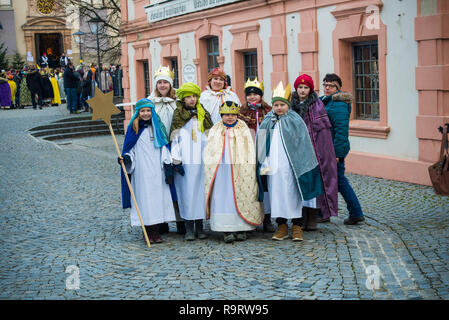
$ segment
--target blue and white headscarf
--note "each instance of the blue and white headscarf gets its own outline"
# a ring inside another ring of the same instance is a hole
[[[132,131],[132,125],[133,121],[137,118],[139,114],[139,110],[143,108],[151,108],[152,112],[152,118],[151,118],[153,130],[154,140],[154,144],[156,148],[161,148],[169,143],[165,126],[160,119],[155,110],[155,106],[153,102],[147,98],[143,98],[138,101],[135,106],[135,112],[130,121],[128,125],[127,132],[130,128]]]

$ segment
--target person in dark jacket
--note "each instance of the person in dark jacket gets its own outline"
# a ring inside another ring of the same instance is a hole
[[[314,90],[314,83],[312,78],[306,74],[302,74],[296,80],[294,84],[295,91],[293,92],[291,106],[294,111],[299,114],[306,124],[317,158],[324,191],[322,195],[314,199],[307,201],[303,201],[302,215],[303,217],[303,230],[312,231],[317,229],[317,221],[319,212],[326,219],[338,215],[338,190],[337,167],[336,158],[333,146],[333,141],[331,133],[331,124],[323,104]]]
[[[47,73],[43,72],[42,71],[41,77],[42,89],[44,105],[42,106],[48,106],[47,103],[47,102],[52,101],[50,100],[54,98],[53,86],[52,88],[51,82]]]
[[[69,109],[71,114],[72,114],[76,113],[78,102],[77,92],[77,88],[79,80],[79,77],[76,76],[74,72],[74,68],[73,63],[69,62],[66,69],[65,70],[63,75],[64,83],[64,87],[66,91],[68,108]]]
[[[33,107],[35,110],[37,105],[40,109],[42,109],[43,99],[43,93],[41,76],[37,69],[33,66],[26,76],[26,82],[28,87],[31,94],[31,100]],[[38,96],[38,100],[36,105],[36,95]]]
[[[20,93],[22,78],[22,74],[21,76],[20,70],[14,70],[13,74],[14,78],[13,79],[16,84],[17,89],[16,93],[15,102],[15,107],[18,108],[23,108],[21,107],[20,98]]]
[[[69,59],[66,57],[64,51],[61,55],[60,59],[59,60],[59,64],[61,68],[66,67],[69,62]]]
[[[344,224],[352,225],[365,220],[359,201],[355,193],[345,175],[345,159],[350,150],[349,133],[349,122],[351,110],[352,94],[341,91],[342,83],[341,78],[335,74],[327,74],[323,80],[324,94],[320,99],[322,100],[332,125],[331,131],[337,163],[338,181],[338,190],[346,202],[350,217],[344,220]]]

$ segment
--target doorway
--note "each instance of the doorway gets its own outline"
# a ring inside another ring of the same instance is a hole
[[[61,33],[48,33],[44,34],[35,34],[35,40],[36,54],[37,60],[38,62],[45,51],[48,57],[48,63],[50,68],[54,68],[59,67],[59,58],[64,51],[63,44],[63,38]]]

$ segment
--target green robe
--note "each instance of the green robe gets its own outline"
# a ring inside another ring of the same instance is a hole
[[[26,77],[23,77],[20,88],[20,102],[21,106],[25,106],[32,105],[31,98],[31,94],[26,82]]]

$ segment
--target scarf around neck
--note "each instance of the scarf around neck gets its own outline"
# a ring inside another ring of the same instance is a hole
[[[291,106],[292,110],[299,114],[303,119],[307,113],[309,109],[310,105],[317,101],[318,97],[315,91],[310,94],[309,95],[306,100],[302,101],[300,101],[299,97],[297,93],[298,92],[294,92],[292,96]]]

